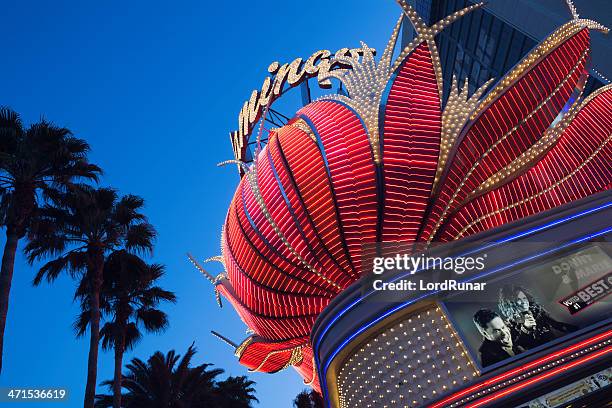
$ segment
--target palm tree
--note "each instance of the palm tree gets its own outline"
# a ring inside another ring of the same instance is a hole
[[[103,350],[114,349],[113,407],[121,408],[121,380],[124,351],[132,349],[142,336],[139,326],[143,327],[146,332],[160,332],[168,328],[168,318],[164,312],[156,308],[162,301],[176,302],[176,297],[174,293],[163,289],[155,284],[164,274],[164,265],[154,264],[149,265],[139,257],[124,250],[119,250],[112,253],[105,261],[100,303],[103,314],[111,318],[104,325],[100,331]],[[77,336],[81,336],[85,333],[90,321],[91,314],[88,289],[83,280],[76,294],[81,300],[82,311],[74,325],[77,332]]]
[[[96,180],[101,171],[97,166],[88,163],[87,156],[89,145],[84,141],[74,137],[68,129],[55,126],[44,119],[25,129],[18,114],[4,106],[0,111],[0,225],[6,226],[6,238],[0,271],[0,372],[2,368],[3,344],[16,251],[19,241],[28,232],[32,218],[50,190],[64,187],[76,179]]]
[[[221,382],[215,382],[216,377],[223,373],[222,369],[207,369],[211,364],[203,364],[191,368],[191,361],[196,352],[193,343],[182,358],[172,350],[165,355],[158,350],[145,362],[137,358],[132,359],[130,363],[126,365],[128,372],[122,375],[122,386],[127,390],[122,399],[122,407],[131,408],[249,408],[252,401],[258,401],[254,396],[253,382],[248,380],[244,377],[230,377],[226,380]],[[108,408],[112,406],[113,400],[112,395],[97,395],[96,408]],[[103,385],[112,386],[113,380],[103,382]],[[230,392],[234,395],[224,395]]]
[[[97,373],[97,363],[100,334],[100,293],[103,283],[104,258],[106,254],[120,248],[125,248],[129,251],[146,252],[151,253],[156,233],[152,225],[147,222],[145,216],[140,212],[144,205],[142,198],[132,195],[126,195],[120,198],[115,190],[110,188],[95,188],[88,186],[81,185],[70,188],[67,192],[57,192],[51,196],[52,203],[40,209],[39,214],[25,250],[30,263],[42,258],[51,257],[55,258],[42,266],[34,279],[34,285],[38,285],[45,278],[50,282],[54,281],[63,270],[73,277],[82,281],[79,286],[88,293],[90,316],[90,338],[87,379],[84,402],[86,408],[93,408]]]
[[[244,376],[235,377],[231,376],[225,380],[216,383],[216,405],[220,408],[246,408],[250,407],[252,402],[257,402],[258,400],[254,396],[255,390],[253,387],[256,383],[248,379]]]
[[[320,394],[315,391],[311,389],[312,390],[304,390],[299,393],[296,397],[293,402],[293,406],[296,408],[323,408],[324,404],[323,400]]]

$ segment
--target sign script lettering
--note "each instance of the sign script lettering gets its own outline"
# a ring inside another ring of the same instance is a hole
[[[318,50],[307,59],[297,58],[290,63],[280,65],[277,61],[269,65],[268,71],[271,75],[265,78],[260,90],[253,90],[248,101],[244,102],[238,117],[238,130],[231,132],[230,136],[235,158],[240,161],[244,161],[249,137],[255,124],[259,121],[265,108],[271,105],[274,100],[280,96],[286,83],[292,87],[310,78],[315,77],[322,88],[331,88],[331,80],[324,77],[330,70],[340,68],[351,68],[346,63],[346,58],[356,61],[363,53],[363,48],[342,48],[333,55],[327,50]],[[343,56],[342,63],[336,59]]]

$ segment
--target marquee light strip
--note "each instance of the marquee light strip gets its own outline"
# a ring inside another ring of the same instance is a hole
[[[275,289],[292,293],[328,296],[333,293],[330,289],[315,287],[305,276],[305,271],[297,264],[275,248],[269,244],[250,218],[245,210],[241,211],[236,200],[226,222],[230,237],[227,241],[227,257],[238,264],[234,251],[240,260],[240,267],[249,278]],[[236,249],[232,249],[235,240]],[[242,200],[241,194],[237,200]]]
[[[329,279],[303,258],[290,243],[277,224],[267,207],[264,199],[261,193],[257,171],[257,164],[246,170],[245,176],[242,180],[246,180],[253,194],[256,203],[269,225],[281,241],[287,248],[299,261],[304,267],[338,289],[342,288],[335,282]]]
[[[306,206],[306,210],[321,238],[317,245],[325,247],[339,264],[340,268],[325,271],[329,279],[335,282],[334,288],[336,292],[346,286],[351,280],[350,264],[347,255],[344,251],[341,234],[339,234],[340,226],[337,211],[336,199],[326,163],[326,157],[322,155],[318,143],[309,137],[292,137],[288,134],[281,134],[279,139],[280,148],[287,163],[287,172],[293,175],[300,198]],[[314,133],[317,131],[309,124]]]
[[[612,175],[609,165],[611,152],[610,145],[612,138],[612,121],[607,113],[612,105],[612,97],[605,91],[612,90],[610,85],[593,94],[580,109],[581,114],[576,115],[560,137],[555,146],[528,171],[517,179],[482,197],[475,199],[450,220],[447,227],[448,233],[457,238],[463,237],[470,228],[476,233],[481,228],[474,230],[473,227],[485,221],[501,215],[511,209],[525,215],[533,213],[534,203],[540,212],[550,207],[549,201],[544,201],[548,194],[559,189],[572,178],[579,177],[580,181],[573,189],[558,192],[561,197],[571,196],[574,191],[597,191],[608,186],[606,179]],[[489,194],[496,194],[502,198],[497,201],[495,209],[480,204]],[[541,180],[540,173],[548,174],[547,181],[538,183],[536,188],[530,180]],[[512,200],[512,196],[519,196],[514,194],[508,196],[508,192],[514,191],[519,188],[523,189],[519,199]],[[471,214],[476,206],[483,215],[471,220]],[[601,174],[601,178],[593,177],[586,177],[582,175],[587,169],[589,174]],[[563,164],[564,158],[574,162],[571,167]],[[531,207],[524,209],[520,208],[529,202]]]
[[[612,139],[612,135],[611,135],[602,142],[592,154],[588,157],[576,168],[572,172],[553,184],[533,195],[525,198],[517,202],[488,213],[481,216],[464,227],[453,239],[460,239],[470,228],[488,218],[531,201],[544,195],[555,189],[573,177],[593,160]]]
[[[336,276],[341,273],[337,270],[341,267],[319,246],[313,245],[314,232],[307,228],[306,220],[308,216],[300,205],[300,200],[296,198],[294,193],[288,185],[286,189],[280,181],[279,173],[283,173],[280,165],[275,165],[271,157],[271,149],[266,149],[265,157],[261,159],[260,174],[262,193],[271,213],[278,223],[283,234],[304,260],[315,267],[321,277],[329,278],[326,283],[337,282],[342,278]],[[278,137],[269,140],[276,146],[280,155],[282,150],[278,138],[288,138],[301,137],[303,132],[291,127],[280,129]]]
[[[329,168],[331,180],[333,184],[344,240],[355,270],[354,277],[359,277],[356,271],[360,269],[360,254],[363,242],[374,242],[376,232],[376,203],[375,164],[372,158],[372,152],[368,143],[363,127],[357,117],[344,105],[328,101],[318,101],[304,108],[298,112],[298,116],[304,116],[310,120],[320,136],[320,142],[325,153],[329,158]],[[353,174],[353,177],[346,177],[347,174]]]
[[[612,329],[570,346],[518,367],[464,389],[445,398],[429,406],[429,408],[440,408],[445,407],[454,401],[472,394],[481,389],[501,382],[507,379],[513,378],[527,371],[555,360],[574,352],[585,348],[604,340],[608,339],[612,337]]]
[[[469,194],[470,196],[497,187],[500,183],[509,178],[514,174],[519,172],[527,166],[533,163],[534,159],[541,156],[557,139],[563,131],[569,124],[577,111],[576,107],[580,106],[580,101],[576,100],[570,111],[563,117],[568,116],[569,118],[561,121],[555,125],[551,132],[547,130],[541,139],[540,139],[532,146],[504,168],[491,176]],[[537,113],[554,97],[558,97],[559,91],[566,86],[568,80],[584,69],[589,52],[589,49],[584,50],[580,59],[573,69],[543,102],[514,128],[513,128],[501,138],[505,139],[521,125],[526,122]]]
[[[401,241],[410,242],[416,239],[428,202],[436,170],[439,153],[441,126],[441,102],[438,96],[438,86],[433,66],[431,51],[427,43],[423,42],[409,55],[399,69],[384,103],[384,120],[382,126],[382,144],[384,163],[382,169],[384,189],[382,228],[379,241],[386,242]]]
[[[482,400],[466,406],[466,408],[474,408],[482,406],[494,400],[508,395],[552,377],[589,362],[596,359],[612,354],[612,347],[608,347],[602,350],[584,357],[573,362],[545,373],[532,379],[507,388],[503,391],[495,394]]]
[[[284,235],[266,206],[265,201],[261,194],[257,180],[256,166],[254,166],[251,171],[247,173],[245,178],[248,180],[252,191],[255,196],[255,200],[259,206],[266,219],[280,240],[299,261],[304,267],[337,289],[341,289],[341,286],[327,277],[302,257],[298,251],[292,246],[286,236]]]
[[[342,251],[331,250],[325,243],[321,235],[320,227],[318,228],[306,205],[302,199],[302,195],[298,187],[298,183],[289,170],[285,155],[282,150],[279,140],[275,139],[270,145],[268,152],[270,156],[270,162],[275,168],[275,175],[277,183],[283,191],[286,200],[295,220],[295,225],[303,236],[306,245],[315,256],[323,265],[323,269],[327,275],[344,273],[351,277],[352,266],[350,264],[349,257]],[[304,121],[299,121],[307,128],[312,140],[316,143],[316,139],[312,130]],[[292,131],[289,127],[287,137],[291,137]]]
[[[390,66],[394,48],[396,44],[403,18],[400,16],[393,30],[380,61],[376,63],[372,49],[361,43],[364,53],[361,61],[355,60],[351,61],[351,69],[331,71],[327,76],[340,80],[344,85],[350,97],[342,95],[332,95],[322,98],[335,100],[345,103],[355,110],[363,121],[371,147],[374,160],[376,164],[381,164],[381,157],[379,135],[379,109],[382,96],[391,74]]]
[[[480,99],[489,85],[493,82],[494,78],[489,79],[470,96],[468,98],[468,79],[466,76],[464,84],[460,91],[456,77],[453,73],[451,87],[448,99],[442,115],[442,132],[440,146],[440,155],[438,161],[438,166],[432,188],[432,195],[438,190],[438,183],[447,164],[447,160],[451,149],[469,117],[477,105],[481,102]]]
[[[249,372],[258,372],[261,370],[271,357],[283,353],[291,352],[291,355],[287,361],[278,371],[284,370],[290,366],[295,365],[301,363],[303,358],[302,353],[302,346],[292,348],[283,350],[274,350],[268,353],[259,365],[253,369],[249,369]]]
[[[270,245],[256,226],[243,205],[243,193],[235,198],[232,211],[228,214],[227,229],[229,237],[226,250],[228,259],[234,263],[249,279],[279,290],[293,293],[316,294],[321,294],[325,293],[311,285],[303,276],[304,272],[298,265]],[[262,275],[262,271],[277,272]],[[238,193],[242,193],[241,188]]]
[[[433,206],[428,225],[424,229],[423,237],[429,242],[433,241],[437,233],[449,214],[464,201],[469,193],[494,173],[507,168],[512,161],[528,148],[523,145],[534,143],[550,124],[566,102],[577,82],[585,59],[581,59],[585,49],[588,49],[588,33],[586,29],[551,51],[548,58],[539,62],[528,72],[518,80],[511,85],[477,120],[470,125],[464,138],[460,140],[453,161],[443,182],[443,187]],[[547,91],[545,97],[533,92],[533,88]],[[574,64],[568,65],[569,60],[577,60]],[[530,124],[536,123],[535,129],[530,129]],[[551,110],[542,110],[546,105]],[[557,94],[562,88],[564,93]],[[551,100],[554,107],[550,108]],[[520,145],[517,140],[522,140]]]

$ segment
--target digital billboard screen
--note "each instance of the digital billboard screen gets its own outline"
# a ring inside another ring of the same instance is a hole
[[[475,360],[482,369],[490,369],[544,348],[568,336],[575,335],[610,319],[611,314],[612,272],[612,260],[609,243],[600,242],[586,244],[561,255],[553,256],[543,261],[488,282],[484,290],[464,292],[448,297],[443,303],[448,314]]]

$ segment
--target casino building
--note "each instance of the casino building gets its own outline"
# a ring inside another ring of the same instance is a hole
[[[293,366],[310,386],[322,393],[328,407],[515,407],[604,406],[612,391],[612,337],[610,293],[612,289],[612,85],[601,86],[586,96],[592,37],[609,30],[593,20],[580,18],[570,2],[571,18],[528,51],[517,64],[471,88],[455,78],[445,78],[445,69],[435,39],[484,4],[471,4],[436,21],[425,21],[411,5],[401,0],[402,14],[385,49],[375,55],[365,43],[359,50],[319,51],[306,61],[269,65],[274,76],[252,95],[241,112],[240,130],[231,134],[237,160],[247,143],[238,139],[249,134],[266,115],[284,80],[293,87],[309,75],[324,85],[332,79],[342,82],[343,92],[326,96],[304,106],[286,123],[261,135],[251,164],[236,160],[242,176],[228,211],[221,238],[224,272],[214,278],[197,265],[215,286],[216,294],[228,300],[253,334],[234,348],[238,360],[250,370],[273,373]],[[393,269],[373,274],[375,259],[401,255],[441,261],[435,268]],[[384,291],[374,288],[373,279],[389,283],[418,279],[427,290]],[[462,283],[480,283],[484,290],[442,290],[437,283],[452,279]],[[415,34],[410,42],[398,45],[403,19],[412,25]],[[455,266],[449,270],[441,266],[449,258]]]

